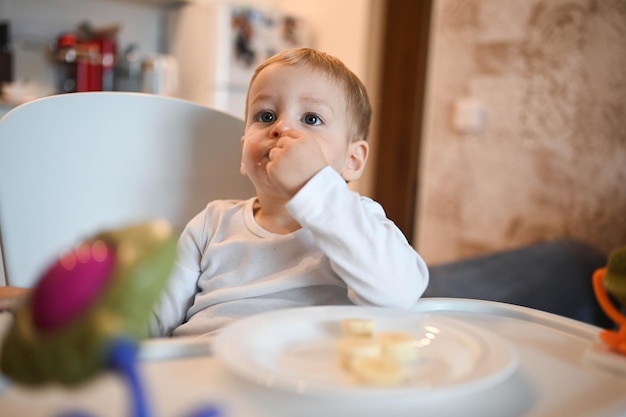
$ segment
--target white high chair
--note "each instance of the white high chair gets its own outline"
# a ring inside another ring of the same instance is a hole
[[[221,198],[247,198],[253,196],[254,190],[248,179],[240,174],[240,139],[243,133],[243,122],[233,116],[190,102],[156,95],[118,92],[96,92],[56,95],[24,104],[10,111],[0,121],[0,234],[6,286],[31,287],[43,271],[63,250],[104,229],[119,227],[132,222],[160,219],[168,220],[177,232],[211,200]]]

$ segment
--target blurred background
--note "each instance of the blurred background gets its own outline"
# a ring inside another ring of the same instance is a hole
[[[169,95],[205,104],[242,117],[245,92],[251,72],[260,61],[279,50],[295,46],[312,46],[341,58],[367,85],[375,111],[371,137],[372,155],[365,177],[350,187],[379,201],[430,265],[437,264],[535,243],[568,238],[582,241],[605,253],[626,243],[626,4],[623,0],[215,0],[0,0],[0,116],[23,102],[52,94],[105,90],[135,91]]]

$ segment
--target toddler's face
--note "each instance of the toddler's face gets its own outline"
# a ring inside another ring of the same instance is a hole
[[[244,136],[242,140],[242,173],[249,176],[253,183],[258,187],[265,182],[265,166],[268,160],[268,154],[278,137],[288,131],[295,130],[304,135],[314,138],[319,145],[328,164],[341,173],[348,159],[350,144],[345,95],[341,86],[327,75],[300,65],[284,65],[274,64],[267,67],[260,72],[249,90],[248,110]]]

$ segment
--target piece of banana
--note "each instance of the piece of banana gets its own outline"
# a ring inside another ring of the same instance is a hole
[[[417,359],[418,353],[414,342],[414,338],[409,334],[404,332],[381,332],[375,335],[375,339],[380,342],[382,349],[382,355],[401,364],[409,364]]]
[[[341,321],[341,323],[344,335],[348,336],[363,337],[370,337],[374,334],[375,325],[373,320],[356,318],[350,319],[345,319]]]
[[[407,366],[416,360],[418,356],[418,351],[416,347],[414,338],[408,333],[399,331],[388,331],[375,333],[375,324],[373,320],[360,318],[350,318],[341,321],[343,336],[338,340],[337,349],[340,364],[344,370],[363,383],[370,385],[387,386],[398,384],[406,380],[407,376]]]
[[[377,341],[371,338],[351,336],[342,338],[338,342],[338,348],[339,362],[344,369],[351,371],[354,359],[363,357],[378,358],[382,357],[382,345]]]
[[[359,380],[369,385],[388,386],[400,384],[406,379],[406,373],[403,367],[396,361],[386,357],[376,357],[360,356],[352,359],[351,364],[351,373]]]

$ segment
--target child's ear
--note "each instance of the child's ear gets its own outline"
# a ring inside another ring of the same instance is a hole
[[[243,160],[243,153],[242,155],[240,165],[240,171],[242,175],[247,176],[247,174]],[[242,136],[241,138],[241,142],[242,148],[243,150],[243,144],[245,136]]]
[[[364,140],[357,140],[350,143],[349,146],[348,155],[343,169],[341,172],[341,176],[348,182],[357,180],[362,176],[367,160],[369,152],[369,144]]]

